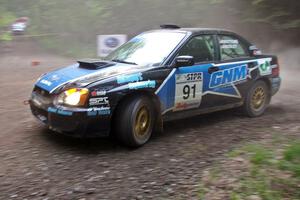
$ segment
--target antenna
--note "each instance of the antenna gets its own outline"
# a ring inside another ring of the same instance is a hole
[[[163,29],[180,29],[181,27],[177,25],[173,24],[164,24],[159,26]]]

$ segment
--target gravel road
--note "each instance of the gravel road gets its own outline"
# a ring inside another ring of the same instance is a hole
[[[281,65],[281,70],[284,82],[280,91],[273,99],[269,108],[264,116],[252,119],[242,116],[236,111],[227,111],[209,114],[165,124],[165,133],[156,136],[144,147],[134,150],[123,147],[109,139],[82,140],[69,138],[49,131],[38,122],[31,114],[28,106],[23,105],[23,101],[27,99],[31,91],[34,81],[42,74],[52,69],[72,63],[74,60],[57,56],[39,49],[31,40],[18,40],[7,50],[0,50],[0,154],[0,199],[197,199],[198,186],[202,170],[218,160],[229,150],[244,141],[260,139],[264,133],[278,130],[287,132],[292,129],[300,129],[300,84],[299,71],[290,72],[286,70],[289,66]],[[31,61],[39,61],[41,65],[31,66]]]

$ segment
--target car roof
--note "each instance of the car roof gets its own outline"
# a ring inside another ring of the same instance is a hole
[[[232,31],[224,29],[214,28],[182,28],[178,27],[180,28],[164,28],[147,31],[148,32],[170,32],[185,33],[189,35],[206,34],[218,34],[231,35],[236,37],[242,40],[248,45],[252,45],[252,43],[250,42],[242,36]]]
[[[161,29],[152,30],[152,31],[163,32],[180,32],[189,33],[194,35],[195,34],[222,34],[239,35],[229,30],[216,28],[163,28]]]

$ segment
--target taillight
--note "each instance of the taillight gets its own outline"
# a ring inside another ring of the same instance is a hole
[[[277,67],[272,69],[272,75],[275,76],[279,76],[280,71],[279,66],[279,64]]]
[[[280,70],[280,66],[278,60],[278,58],[274,58],[271,63],[272,67],[272,75],[275,76],[279,76]]]

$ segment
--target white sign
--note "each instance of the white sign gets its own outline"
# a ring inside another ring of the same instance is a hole
[[[194,72],[196,73],[191,73],[177,74],[176,77],[175,101],[174,103],[175,105],[173,111],[179,111],[199,107],[201,102],[202,96],[203,78],[202,80],[203,74],[202,72]]]
[[[119,34],[121,35],[98,35],[98,56],[103,57],[107,56],[109,54],[117,48],[123,44],[127,41],[127,35]]]

